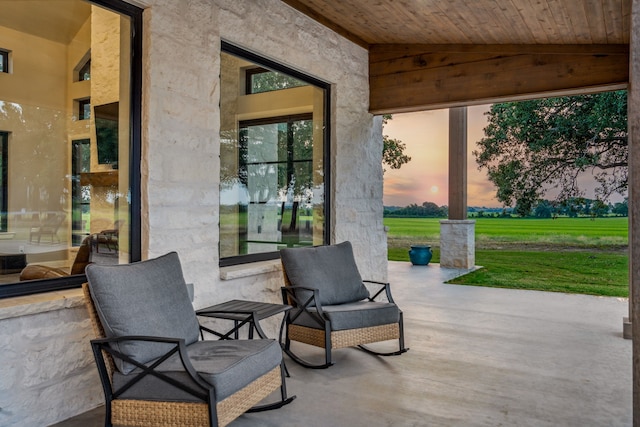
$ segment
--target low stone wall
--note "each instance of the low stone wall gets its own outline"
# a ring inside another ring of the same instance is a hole
[[[0,426],[46,426],[103,404],[103,393],[100,385],[89,342],[93,333],[80,289],[0,301]]]

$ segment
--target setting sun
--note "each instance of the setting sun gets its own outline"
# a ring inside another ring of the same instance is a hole
[[[386,168],[384,179],[384,205],[389,206],[406,206],[413,203],[421,205],[425,201],[433,202],[439,206],[448,205],[448,109],[408,113],[394,114],[392,119],[384,126],[384,134],[400,140],[407,145],[406,153],[413,159],[400,169]],[[489,105],[468,106],[468,149],[469,153],[467,161],[468,191],[468,206],[500,206],[495,197],[496,188],[486,177],[486,172],[479,170],[471,153],[476,147],[475,142],[483,137],[483,128],[488,124],[484,113],[489,109]]]

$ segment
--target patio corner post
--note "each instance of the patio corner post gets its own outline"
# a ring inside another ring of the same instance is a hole
[[[631,336],[633,340],[632,346],[633,350],[632,360],[633,382],[633,423],[634,427],[640,427],[640,328],[632,326],[640,324],[640,271],[640,262],[638,258],[640,254],[640,0],[632,0],[630,31],[630,47],[628,101],[628,138],[629,168],[628,173],[629,219],[629,319],[631,323],[624,326],[625,337]]]
[[[640,303],[637,299],[640,298],[640,292],[635,291],[640,284],[640,263],[633,259],[640,254],[640,232],[634,232],[640,225],[640,165],[640,62],[640,17],[636,12],[640,11],[640,0],[633,0],[631,19],[628,98],[628,201],[629,206],[628,229],[629,273],[629,315],[623,319],[623,336],[627,339],[634,338],[634,355],[636,351],[636,345],[640,345],[640,341],[635,338],[632,326],[635,321],[635,315],[640,313],[636,309]]]
[[[467,219],[467,107],[458,107],[449,109],[449,183],[448,187],[449,203],[449,211],[448,220],[440,221],[440,266],[450,268],[460,268],[469,269],[475,266],[475,221]]]

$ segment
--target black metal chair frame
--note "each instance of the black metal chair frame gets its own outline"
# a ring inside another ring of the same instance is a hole
[[[309,287],[288,285],[287,286],[281,287],[282,296],[284,304],[289,304],[300,310],[295,311],[293,310],[288,312],[286,318],[286,331],[284,347],[283,348],[286,354],[293,360],[304,367],[316,369],[324,369],[333,365],[331,353],[332,349],[332,336],[331,322],[325,314],[320,303],[319,289]],[[296,355],[291,349],[291,340],[289,337],[289,327],[302,313],[306,313],[318,325],[318,329],[324,330],[324,338],[325,360],[325,364],[313,364]],[[380,356],[394,356],[402,354],[410,350],[405,345],[404,337],[403,314],[399,309],[399,350],[391,352],[379,352],[372,349],[363,344],[353,344],[362,350],[370,354]],[[373,296],[368,297],[368,301],[373,302],[384,292],[389,303],[395,303],[392,296],[389,283],[369,280],[363,280],[364,283],[372,284],[381,286]],[[307,291],[312,292],[314,294],[305,300],[298,297],[297,291]],[[285,271],[285,280],[288,284],[288,279]]]
[[[131,387],[148,375],[154,376],[194,396],[208,405],[210,426],[214,427],[218,425],[214,388],[201,379],[188,359],[185,343],[183,339],[164,338],[145,336],[129,336],[109,339],[108,338],[91,340],[91,345],[105,396],[105,427],[112,427],[111,413],[111,402],[118,398]],[[139,362],[111,348],[111,343],[119,343],[127,341],[144,341],[173,344],[171,349],[149,366]],[[132,364],[142,370],[117,390],[113,390],[105,360],[104,352],[113,358],[122,360]],[[161,364],[176,353],[178,352],[185,371],[199,388],[198,390],[189,387],[155,370]]]
[[[90,341],[105,396],[105,407],[106,411],[105,426],[111,427],[111,402],[119,397],[146,376],[151,375],[170,384],[175,387],[186,392],[208,405],[210,426],[214,427],[218,425],[216,408],[215,389],[201,378],[189,360],[186,346],[183,339],[145,336],[124,336],[126,337],[95,339]],[[162,356],[150,364],[141,363],[124,354],[112,348],[111,344],[125,342],[128,341],[144,341],[170,344],[174,346]],[[115,391],[109,377],[107,366],[104,356],[105,352],[114,359],[119,359],[133,365],[143,371],[138,373]],[[192,388],[171,378],[155,369],[176,353],[178,353],[185,372],[199,389]],[[294,400],[296,396],[287,397],[284,362],[280,365],[282,380],[280,388],[281,400],[277,402],[253,407],[245,412],[257,412],[281,408]],[[200,327],[207,332],[212,332],[206,328]]]
[[[112,402],[145,377],[151,375],[195,397],[207,405],[210,427],[218,426],[217,404],[214,387],[202,379],[193,366],[188,356],[187,349],[184,339],[152,336],[124,336],[113,338],[101,338],[90,340],[91,345],[105,397],[105,427],[112,427]],[[132,341],[141,341],[165,343],[173,346],[166,353],[154,361],[146,363],[141,363],[113,348],[111,344],[122,343]],[[184,371],[198,388],[190,387],[168,376],[156,369],[165,361],[178,352]],[[294,400],[296,396],[287,397],[286,382],[286,367],[283,359],[280,365],[280,373],[281,377],[280,390],[281,399],[277,402],[254,406],[244,412],[257,412],[281,408]],[[113,389],[111,374],[115,369],[115,360],[121,360],[139,368],[142,372],[135,372],[131,379],[117,389]],[[96,334],[103,336],[102,326],[99,322],[86,283],[83,288],[90,315]],[[251,327],[255,327],[261,337],[265,336],[254,313],[247,313],[247,318],[238,328],[245,324],[249,323]],[[199,324],[201,337],[204,331],[221,337],[219,339],[229,339]]]

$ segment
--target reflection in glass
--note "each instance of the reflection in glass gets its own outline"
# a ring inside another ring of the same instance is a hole
[[[221,150],[220,253],[222,264],[252,261],[251,255],[274,253],[285,247],[310,246],[324,243],[324,197],[325,191],[324,168],[324,90],[280,72],[273,72],[231,55],[222,53]],[[246,94],[238,96],[238,87],[244,88]],[[237,259],[246,255],[246,260]]]
[[[48,278],[83,272],[78,267],[90,262],[112,264],[129,262],[129,137],[130,72],[119,72],[130,69],[131,19],[82,0],[69,0],[63,3],[44,0],[32,0],[3,10],[0,19],[0,39],[15,56],[15,72],[0,78],[0,128],[2,183],[2,219],[0,235],[0,284],[43,278],[37,275],[44,271]],[[62,14],[66,17],[64,21],[50,19]],[[95,109],[92,104],[109,107]]]
[[[91,62],[89,59],[80,69],[78,73],[78,80],[81,81],[85,81],[90,80],[91,72]]]

